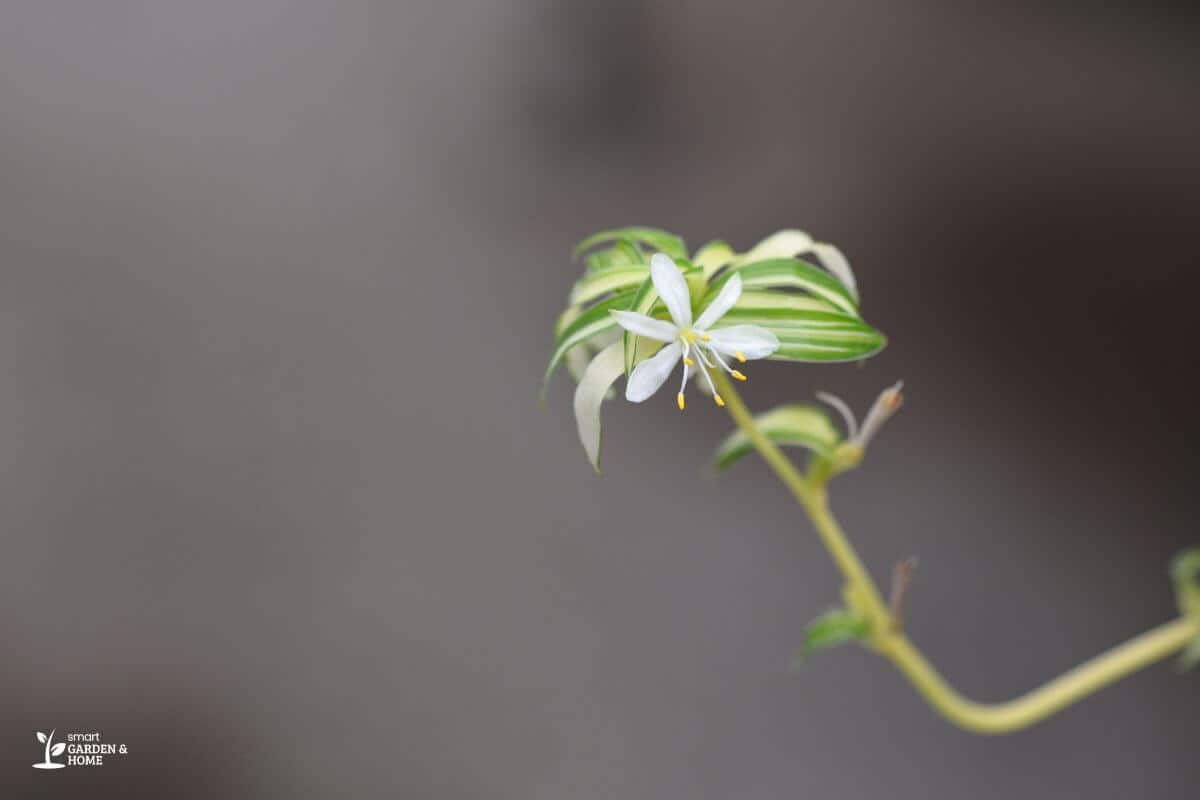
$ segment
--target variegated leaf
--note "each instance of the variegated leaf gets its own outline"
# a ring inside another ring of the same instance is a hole
[[[770,440],[782,446],[798,446],[827,457],[840,440],[839,433],[825,412],[815,406],[804,404],[794,404],[781,406],[755,417],[755,423]],[[722,470],[754,450],[753,442],[739,429],[727,437],[721,444],[714,455],[713,462],[716,469]]]

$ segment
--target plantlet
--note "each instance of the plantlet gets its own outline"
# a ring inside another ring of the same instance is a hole
[[[904,634],[901,619],[904,594],[916,564],[912,559],[896,564],[887,603],[828,507],[828,485],[834,477],[861,464],[875,435],[902,404],[901,383],[883,390],[859,425],[850,407],[834,395],[819,392],[818,399],[838,412],[846,428],[843,434],[820,406],[792,403],[755,415],[747,409],[730,379],[746,380],[733,365],[760,358],[801,363],[857,362],[881,351],[886,338],[862,318],[855,276],[841,251],[798,230],[782,230],[740,254],[722,241],[711,242],[690,255],[681,237],[654,228],[632,227],[596,233],[576,247],[586,266],[558,320],[546,381],[564,361],[578,383],[573,404],[579,433],[588,461],[599,472],[602,405],[619,377],[626,376],[625,398],[635,403],[650,399],[682,361],[682,379],[675,403],[682,412],[690,378],[731,416],[737,428],[717,448],[712,463],[719,471],[757,451],[799,503],[844,579],[842,603],[809,624],[799,656],[846,642],[857,642],[891,662],[936,711],[961,728],[980,733],[1004,733],[1024,729],[1143,667],[1182,651],[1181,668],[1200,664],[1200,548],[1179,555],[1170,567],[1181,616],[1095,657],[1024,696],[999,704],[972,702],[950,687]],[[800,470],[782,447],[807,450],[806,468]]]

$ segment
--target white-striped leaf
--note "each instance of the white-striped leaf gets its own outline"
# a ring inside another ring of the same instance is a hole
[[[639,286],[649,275],[648,263],[615,266],[586,273],[574,286],[568,298],[568,302],[573,305],[587,303],[609,293],[630,289]]]
[[[825,412],[816,406],[804,404],[793,404],[781,406],[755,417],[755,423],[769,439],[779,445],[803,447],[827,458],[840,439],[840,434]],[[754,446],[747,436],[739,430],[725,438],[717,450],[712,461],[716,469],[723,470],[753,450]]]
[[[588,271],[593,271],[615,267],[641,263],[645,261],[646,257],[634,243],[626,240],[618,240],[612,247],[593,251],[586,256],[585,261]]]
[[[718,240],[704,245],[696,254],[693,260],[693,264],[702,270],[706,281],[723,267],[733,262],[737,256],[730,246],[726,242]]]
[[[803,290],[813,296],[826,301],[845,312],[858,316],[858,306],[846,287],[830,274],[807,262],[793,258],[782,258],[750,263],[733,268],[742,278],[744,289],[786,288]],[[726,277],[715,285],[711,293],[718,292]]]
[[[860,360],[878,353],[887,344],[884,335],[856,317],[834,311],[781,308],[741,308],[736,306],[722,317],[716,328],[740,324],[757,325],[773,332],[780,341],[780,348],[769,357],[773,360],[811,362],[840,362]]]
[[[745,310],[762,310],[777,309],[799,311],[819,311],[840,313],[837,307],[825,301],[809,295],[791,292],[764,290],[744,290],[734,308]],[[706,297],[706,302],[713,296],[711,292]]]
[[[576,346],[600,334],[617,327],[615,320],[609,312],[615,309],[627,309],[634,295],[632,291],[619,294],[588,308],[565,324],[557,333],[553,349],[543,380],[543,388],[567,352]]]
[[[821,266],[844,285],[857,305],[859,301],[856,282],[848,261],[838,248],[831,244],[816,241],[806,232],[794,229],[786,229],[777,232],[759,242],[749,251],[736,257],[732,262],[736,266],[766,260],[781,258],[798,258],[811,253],[819,260]]]
[[[601,429],[600,412],[601,406],[612,385],[622,375],[622,344],[617,342],[601,350],[585,369],[575,392],[573,404],[579,437],[589,461],[596,472],[600,470]]]
[[[810,250],[814,243],[812,236],[805,232],[795,229],[783,229],[765,238],[744,254],[737,256],[734,262],[737,265],[752,263],[756,261],[795,257]]]
[[[860,302],[856,280],[848,260],[838,247],[828,243],[815,243],[812,248],[812,252],[818,259],[823,267],[845,286],[856,303]]]
[[[576,257],[588,249],[607,242],[619,240],[626,240],[640,244],[662,252],[674,259],[686,259],[688,255],[685,242],[682,238],[663,230],[638,225],[596,233],[586,238],[577,245],[574,252]]]

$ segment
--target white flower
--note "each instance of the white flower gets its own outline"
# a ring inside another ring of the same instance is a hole
[[[684,392],[691,370],[695,369],[707,380],[717,406],[725,404],[713,385],[706,368],[715,369],[718,365],[738,380],[745,380],[745,376],[728,365],[724,358],[735,358],[740,362],[767,357],[780,346],[777,337],[766,329],[752,325],[738,325],[715,329],[711,327],[738,302],[742,289],[741,277],[735,273],[693,323],[689,289],[680,271],[668,256],[658,252],[650,261],[650,273],[653,284],[669,313],[672,322],[661,321],[636,312],[610,311],[620,326],[639,336],[665,343],[658,353],[635,367],[627,382],[626,398],[633,402],[643,402],[660,388],[680,360],[684,362],[682,382],[676,399],[680,410],[685,407]],[[692,356],[703,365],[698,367]]]

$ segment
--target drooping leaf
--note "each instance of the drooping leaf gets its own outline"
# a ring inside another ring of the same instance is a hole
[[[730,263],[736,258],[736,254],[726,242],[718,240],[704,245],[696,254],[693,260],[694,265],[701,269],[706,280],[710,278],[723,267]]]
[[[639,226],[633,226],[599,232],[586,238],[577,245],[574,252],[576,257],[585,251],[600,244],[611,241],[624,239],[632,241],[662,252],[674,259],[686,259],[688,254],[684,240],[680,237],[663,230]]]
[[[799,289],[828,302],[848,314],[858,316],[858,307],[849,291],[841,282],[825,271],[797,258],[781,258],[754,262],[733,267],[742,278],[744,289],[771,288]],[[718,281],[712,291],[718,291],[726,278]]]
[[[576,389],[573,405],[580,440],[594,471],[599,472],[601,437],[600,409],[603,401],[613,383],[623,374],[623,343],[615,342],[604,349],[587,365]]]
[[[786,229],[777,232],[759,242],[749,251],[736,257],[733,262],[737,266],[765,260],[783,258],[800,258],[810,254],[816,256],[822,266],[846,288],[856,305],[859,301],[856,281],[848,261],[840,250],[832,244],[817,241],[806,232],[794,229]]]
[[[806,628],[804,641],[797,654],[797,660],[802,661],[815,651],[832,647],[867,638],[870,629],[867,621],[844,609],[838,608],[829,611],[812,621]]]
[[[827,458],[840,439],[838,431],[824,411],[815,406],[803,404],[781,406],[755,417],[755,421],[760,430],[777,445],[802,447]],[[714,454],[713,463],[716,470],[723,470],[754,450],[753,444],[745,434],[739,430],[725,438]]]
[[[595,471],[600,473],[601,441],[601,424],[600,413],[602,402],[613,394],[613,384],[624,374],[623,359],[624,343],[617,339],[599,352],[586,367],[576,389],[573,406],[580,440]],[[655,354],[662,345],[658,342],[648,342],[640,357],[647,358]]]
[[[838,247],[828,243],[815,243],[812,248],[812,252],[818,259],[823,267],[844,285],[856,303],[860,302],[856,280],[848,260]]]
[[[616,322],[609,312],[614,309],[626,309],[633,298],[634,291],[621,293],[594,305],[574,317],[557,332],[553,350],[543,380],[543,388],[567,352],[572,348],[606,331],[616,328]]]
[[[764,260],[795,257],[810,250],[814,243],[813,238],[806,232],[794,229],[783,229],[765,238],[744,254],[737,256],[735,264],[740,265]]]

